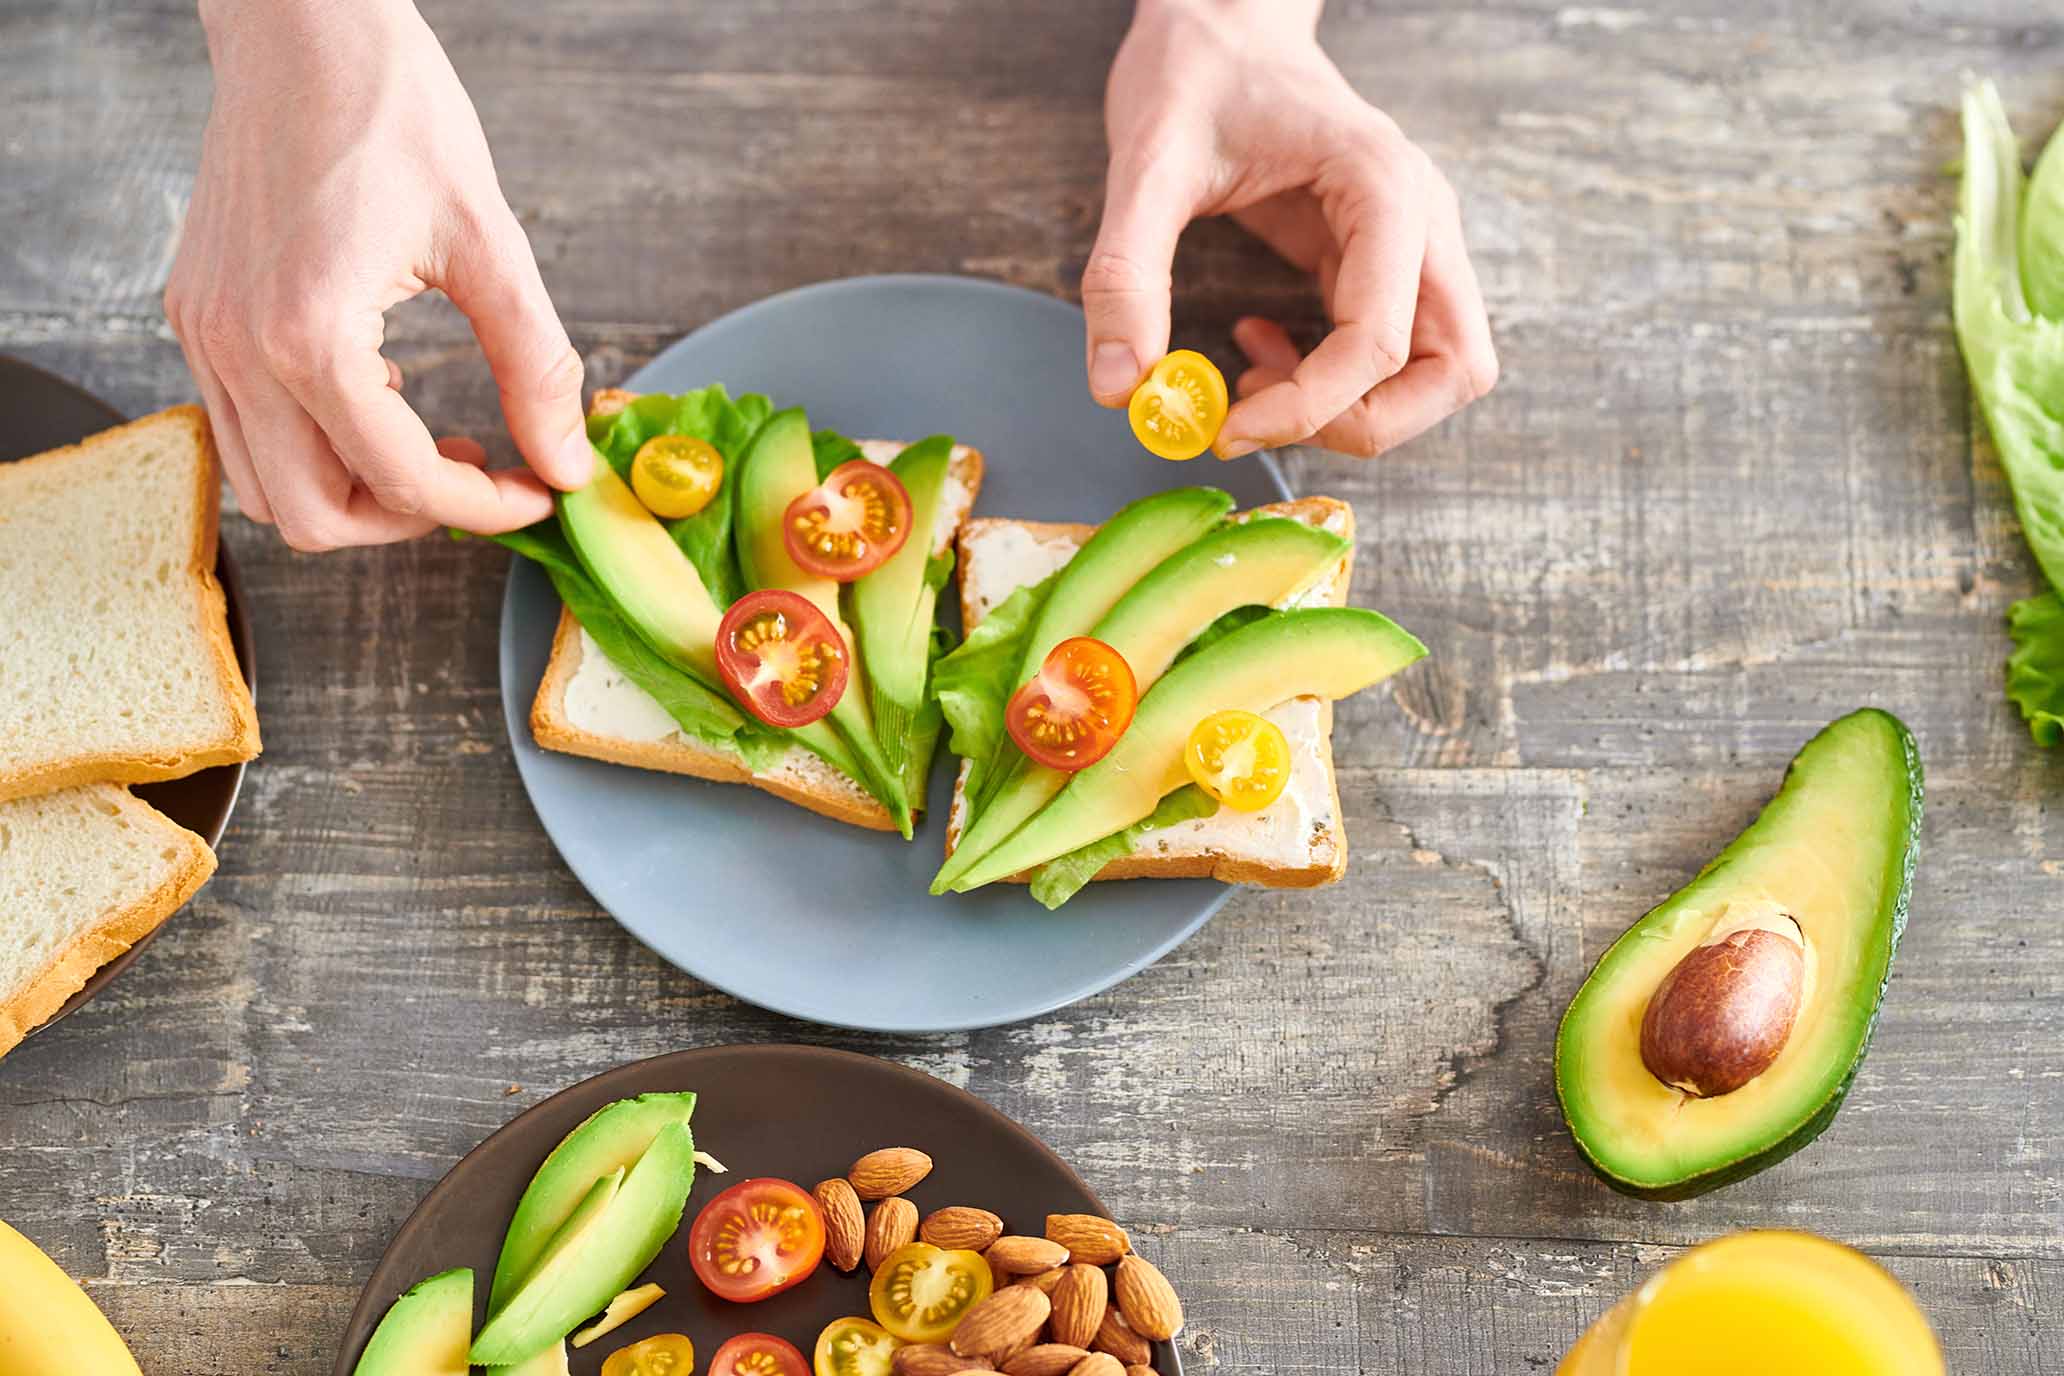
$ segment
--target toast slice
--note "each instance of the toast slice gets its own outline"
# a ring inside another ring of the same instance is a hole
[[[530,714],[534,737],[542,748],[618,764],[755,787],[834,820],[869,829],[892,831],[896,828],[886,809],[866,789],[799,745],[767,769],[755,773],[736,755],[683,736],[656,701],[617,671],[569,612],[562,609],[550,659]],[[934,554],[947,552],[972,506],[983,477],[983,456],[970,446],[956,445],[950,461],[947,496],[932,538]],[[638,394],[610,388],[594,395],[590,414],[614,414]],[[860,441],[863,456],[878,464],[892,461],[905,446],[894,441]]]
[[[215,871],[216,858],[201,837],[182,828],[118,785],[97,783],[0,803],[0,1056],[19,1043],[31,1029],[54,1014],[94,971],[126,950],[182,906]]]
[[[1214,878],[1226,882],[1282,888],[1314,887],[1334,882],[1345,873],[1347,850],[1331,750],[1332,704],[1324,699],[1300,696],[1264,714],[1283,731],[1293,754],[1292,774],[1281,799],[1257,814],[1222,807],[1212,816],[1186,821],[1149,833],[1140,851],[1112,861],[1094,877],[1098,881],[1137,878]],[[968,521],[960,534],[958,568],[963,624],[969,630],[1019,587],[1036,583],[1062,567],[1094,532],[1096,526],[983,518]],[[1353,508],[1333,498],[1308,497],[1259,507],[1232,517],[1236,521],[1264,515],[1292,518],[1348,539],[1350,548],[1333,571],[1300,594],[1293,605],[1345,605],[1352,573]],[[969,766],[962,761],[946,829],[946,852],[950,856],[961,834],[966,804],[963,789]],[[1030,873],[1012,876],[1012,882],[1029,882]]]
[[[181,777],[205,767],[248,760],[261,749],[255,708],[232,651],[222,590],[214,576],[218,531],[219,476],[210,432],[201,409],[184,405],[93,436],[78,445],[0,466],[0,684],[0,801],[90,782],[138,783]]]

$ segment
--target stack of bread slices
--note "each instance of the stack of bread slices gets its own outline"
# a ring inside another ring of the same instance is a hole
[[[179,909],[213,873],[216,861],[206,842],[132,794],[128,785],[172,779],[256,756],[261,745],[253,699],[233,653],[222,590],[215,577],[220,482],[207,420],[197,407],[180,407],[113,429],[73,446],[0,466],[0,1056],[58,1010],[92,975]]]

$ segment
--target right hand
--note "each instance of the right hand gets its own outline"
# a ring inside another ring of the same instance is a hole
[[[165,296],[165,311],[203,395],[226,473],[247,517],[275,524],[288,545],[307,551],[408,539],[445,524],[486,534],[514,529],[551,513],[551,487],[574,489],[589,480],[593,461],[581,413],[583,370],[546,292],[525,234],[501,194],[478,117],[434,35],[406,0],[202,0],[217,84],[190,211]],[[399,393],[400,371],[380,354],[386,310],[431,287],[440,288],[468,316],[497,382],[507,424],[530,470],[486,471],[486,452],[471,438],[434,439]]]

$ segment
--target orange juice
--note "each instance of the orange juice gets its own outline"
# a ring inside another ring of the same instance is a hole
[[[1928,1376],[1943,1376],[1945,1368],[1939,1347],[1920,1310],[1899,1282],[1858,1252],[1807,1234],[1771,1231],[1739,1234],[1696,1248],[1654,1277],[1603,1317],[1565,1357],[1557,1376]]]

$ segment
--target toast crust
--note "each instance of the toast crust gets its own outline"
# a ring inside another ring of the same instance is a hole
[[[562,607],[547,668],[531,707],[530,720],[534,738],[542,748],[617,764],[756,788],[832,820],[871,830],[894,831],[896,827],[886,808],[856,784],[848,787],[786,772],[755,774],[737,757],[677,736],[663,741],[633,741],[592,733],[574,724],[564,709],[566,689],[578,672],[584,652],[577,620]],[[985,471],[981,451],[966,445],[953,461],[953,471],[970,492],[978,492]],[[640,394],[613,387],[595,392],[588,414],[603,417],[618,412]]]
[[[532,707],[530,721],[535,740],[543,748],[616,764],[753,787],[831,819],[870,830],[893,831],[895,827],[885,808],[875,799],[858,791],[842,792],[780,774],[755,775],[735,756],[677,737],[659,741],[634,741],[595,734],[574,724],[564,710],[565,691],[579,669],[584,654],[578,621],[562,606],[549,664]]]
[[[205,642],[218,693],[233,718],[230,734],[211,745],[184,752],[151,753],[103,752],[76,756],[60,762],[0,772],[0,802],[94,782],[147,783],[184,777],[205,768],[247,761],[257,756],[262,748],[255,703],[239,667],[229,632],[225,594],[214,573],[219,539],[220,488],[219,459],[205,413],[196,405],[181,405],[94,435],[77,444],[21,460],[19,466],[59,465],[88,456],[118,436],[139,428],[176,424],[188,428],[203,458],[198,468],[199,514],[187,572],[194,591],[193,624]]]
[[[84,986],[93,973],[128,949],[186,904],[216,870],[217,858],[201,837],[184,829],[123,789],[112,791],[122,808],[139,810],[169,831],[183,853],[173,873],[154,889],[128,905],[108,913],[58,951],[42,971],[10,995],[0,999],[0,1057],[4,1057],[36,1027],[56,1013],[71,996]]]
[[[1221,852],[1180,855],[1136,853],[1110,861],[1090,882],[1142,878],[1210,878],[1225,882],[1272,888],[1313,888],[1333,883],[1345,875],[1348,848],[1345,834],[1338,834],[1330,861],[1290,869]],[[1350,542],[1337,569],[1331,574],[1326,601],[1345,606],[1351,581],[1355,524],[1351,506],[1331,497],[1311,496],[1261,506],[1236,514],[1236,521],[1259,516],[1283,516],[1334,531]],[[1080,545],[1099,528],[1093,524],[1016,521],[1000,518],[975,518],[963,524],[955,568],[966,621],[969,539],[988,527],[1015,526],[1038,536],[1068,538]],[[950,857],[959,839],[962,789],[967,767],[964,761],[955,784],[953,807],[946,830],[945,853]],[[1336,770],[1327,769],[1327,785],[1332,817],[1342,818]],[[1328,702],[1321,713],[1323,735],[1329,751],[1333,711]],[[1030,883],[1029,870],[1009,877],[1005,882]]]

